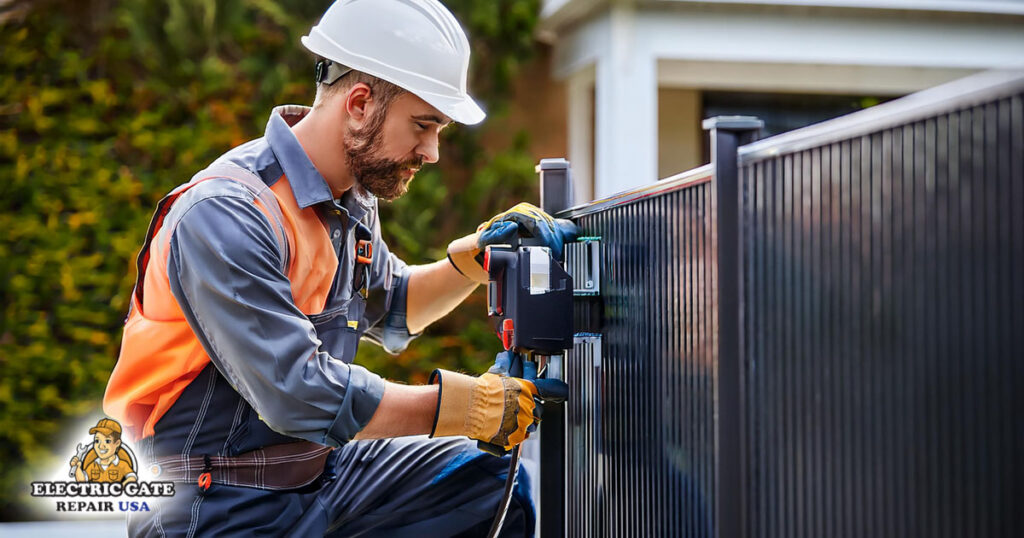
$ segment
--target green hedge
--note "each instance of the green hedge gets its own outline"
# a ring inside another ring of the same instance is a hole
[[[98,411],[105,384],[118,352],[121,326],[135,277],[134,260],[156,200],[228,148],[262,134],[270,107],[282,103],[309,103],[313,95],[311,58],[298,41],[329,5],[329,1],[203,0],[40,1],[8,3],[0,12],[0,231],[0,343],[0,520],[24,519],[27,483],[68,460],[69,454],[54,454],[65,426]],[[412,264],[440,258],[446,242],[513,201],[536,198],[532,156],[526,150],[525,134],[511,147],[492,153],[479,146],[481,130],[458,127],[447,130],[441,166],[423,170],[408,195],[383,209],[385,236],[396,252]],[[491,113],[491,128],[498,122],[517,70],[533,51],[532,33],[538,10],[538,0],[448,0],[448,4],[469,31],[475,52],[471,86]],[[390,357],[367,344],[357,360],[393,379],[421,382],[432,367],[482,369],[498,346],[484,319],[480,293],[432,329],[400,357]]]

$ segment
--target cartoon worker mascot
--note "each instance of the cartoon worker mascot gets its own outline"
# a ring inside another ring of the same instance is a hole
[[[68,475],[73,477],[79,482],[104,482],[123,483],[137,481],[136,461],[131,451],[121,440],[122,429],[119,423],[113,420],[104,418],[88,431],[93,436],[93,442],[87,445],[78,444],[76,455],[70,461],[71,470]]]

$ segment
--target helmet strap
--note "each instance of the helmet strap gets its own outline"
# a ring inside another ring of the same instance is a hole
[[[328,85],[332,84],[345,75],[354,70],[351,68],[326,59],[321,59],[316,63],[315,72],[315,76],[316,82]]]

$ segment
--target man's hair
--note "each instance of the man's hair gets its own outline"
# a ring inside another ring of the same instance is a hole
[[[386,113],[388,107],[393,100],[407,91],[392,83],[374,76],[359,71],[353,70],[343,76],[332,84],[318,83],[313,108],[319,108],[327,101],[336,96],[344,94],[356,84],[361,82],[370,87],[371,96],[376,102],[382,114]]]

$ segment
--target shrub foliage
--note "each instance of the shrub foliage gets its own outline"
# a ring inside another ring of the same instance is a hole
[[[80,417],[98,412],[105,384],[117,356],[121,327],[135,278],[134,261],[153,208],[162,195],[229,148],[262,134],[269,111],[275,104],[312,102],[312,59],[298,41],[330,3],[324,0],[154,0],[88,1],[15,1],[0,6],[0,233],[0,368],[0,520],[22,519],[27,483],[71,457],[53,452],[63,428]],[[533,164],[522,135],[512,147],[490,152],[479,144],[481,130],[459,127],[446,130],[441,167],[425,168],[407,196],[384,208],[384,233],[393,250],[412,264],[440,259],[446,242],[517,199],[536,199]],[[530,56],[539,0],[445,0],[470,34],[474,52],[471,87],[498,122],[519,65]],[[480,371],[498,347],[482,315],[483,300],[479,293],[396,358],[364,344],[357,360],[389,378],[420,383],[435,365]]]

